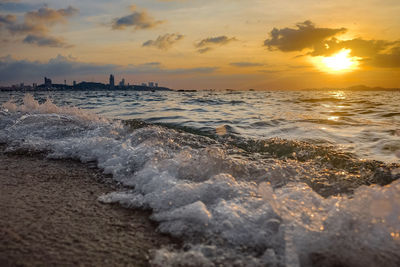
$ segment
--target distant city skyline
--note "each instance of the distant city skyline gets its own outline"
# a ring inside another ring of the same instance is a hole
[[[103,83],[96,81],[84,81],[76,82],[74,79],[70,85],[65,79],[63,83],[53,83],[52,78],[44,77],[44,81],[42,84],[38,83],[26,84],[23,82],[7,86],[0,86],[0,91],[19,90],[34,90],[86,90],[129,90],[148,91],[152,90],[171,91],[198,91],[195,89],[182,89],[159,86],[158,82],[134,83],[125,83],[125,79],[123,77],[117,86],[115,83],[115,78],[113,74],[110,74],[108,83]],[[339,90],[362,91],[400,91],[400,87],[387,88],[378,86],[372,87],[360,84],[358,85],[339,88],[326,87],[322,88],[312,88],[290,89],[284,89],[287,90],[333,90],[331,89]],[[256,89],[252,88],[244,89],[231,89],[233,88],[215,89],[209,88],[208,90],[226,90],[230,91],[235,90],[246,90],[255,91],[255,90],[264,91],[261,89]],[[278,89],[269,89],[272,90],[280,90]]]
[[[109,77],[108,82],[104,83],[100,81],[93,81],[95,80],[88,81],[84,80],[80,81],[75,80],[69,81],[65,79],[61,82],[55,81],[54,83],[51,78],[47,77],[46,76],[42,78],[42,83],[40,82],[34,82],[30,84],[22,81],[13,84],[5,85],[0,85],[1,86],[10,87],[15,86],[13,87],[24,86],[30,86],[35,87],[35,86],[43,84],[43,85],[48,86],[52,84],[62,84],[70,86],[75,86],[75,85],[80,83],[85,82],[101,83],[109,85],[116,86],[115,78],[115,74],[110,74]],[[116,84],[121,87],[121,86],[138,85],[153,87],[158,87],[158,82],[151,81],[134,83],[136,82],[126,82],[125,78],[122,77],[120,81]]]
[[[47,4],[40,0],[3,0],[0,4],[0,85],[7,85],[23,82],[29,84],[42,82],[37,77],[49,76],[57,83],[68,81],[98,81],[105,83],[109,80],[103,73],[114,73],[117,85],[123,76],[126,83],[134,81],[138,83],[154,80],[173,88],[198,89],[216,88],[254,89],[291,89],[333,87],[345,87],[361,84],[371,86],[400,87],[400,3],[396,0],[329,0],[317,2],[312,0],[288,1],[261,1],[255,0],[241,1],[219,0],[213,1],[137,0],[133,6],[130,0],[102,1],[55,0]]]
[[[43,83],[36,83],[28,84],[21,82],[14,84],[6,86],[1,86],[0,84],[0,89],[23,90],[30,90],[53,89],[59,90],[66,89],[91,89],[95,90],[99,89],[102,90],[107,89],[111,90],[118,89],[139,89],[143,90],[145,86],[149,89],[158,89],[165,90],[170,88],[164,87],[159,87],[159,83],[151,81],[144,83],[137,83],[139,84],[131,83],[125,83],[125,78],[122,78],[120,82],[116,86],[115,81],[115,75],[110,73],[108,83],[103,83],[96,81],[92,81],[90,82],[86,81],[82,81],[78,82],[74,79],[71,83],[67,83],[67,79],[62,83],[53,82],[51,78],[47,77],[43,77]]]

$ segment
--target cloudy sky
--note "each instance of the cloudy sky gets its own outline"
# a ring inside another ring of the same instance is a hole
[[[109,73],[114,73],[118,82],[123,77],[130,83],[153,81],[173,88],[200,89],[204,88],[225,89],[294,89],[324,87],[344,87],[362,84],[370,86],[400,87],[400,0],[297,0],[140,0],[136,1],[118,0],[53,0],[45,2],[38,0],[0,0],[0,85],[6,85],[18,82],[42,82],[42,76],[49,76],[56,82],[81,80],[107,82]]]

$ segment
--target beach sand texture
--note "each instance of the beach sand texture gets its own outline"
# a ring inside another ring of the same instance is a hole
[[[174,243],[169,237],[156,232],[156,225],[149,220],[150,213],[137,210],[128,210],[116,205],[105,205],[98,202],[97,197],[102,194],[112,191],[113,186],[104,182],[108,178],[99,170],[73,160],[49,160],[39,155],[30,155],[5,154],[0,152],[0,266],[147,266],[149,262],[149,250],[158,248],[162,245]]]

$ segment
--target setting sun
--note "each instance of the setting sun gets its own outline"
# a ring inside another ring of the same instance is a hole
[[[325,72],[332,73],[339,73],[351,71],[357,68],[359,64],[358,60],[360,59],[358,58],[349,56],[349,55],[351,51],[350,49],[344,49],[330,57],[319,57],[319,58],[314,60],[314,61],[319,68]]]

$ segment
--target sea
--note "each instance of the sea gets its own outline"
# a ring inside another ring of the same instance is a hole
[[[117,191],[97,197],[101,203],[118,203],[126,208],[151,210],[151,219],[159,224],[157,230],[182,240],[182,247],[166,247],[152,251],[151,265],[159,266],[400,266],[400,91],[354,91],[326,89],[301,91],[146,91],[80,91],[0,92],[0,142],[7,152],[35,152],[43,154],[52,159],[75,159],[87,163],[94,163],[120,185]]]

